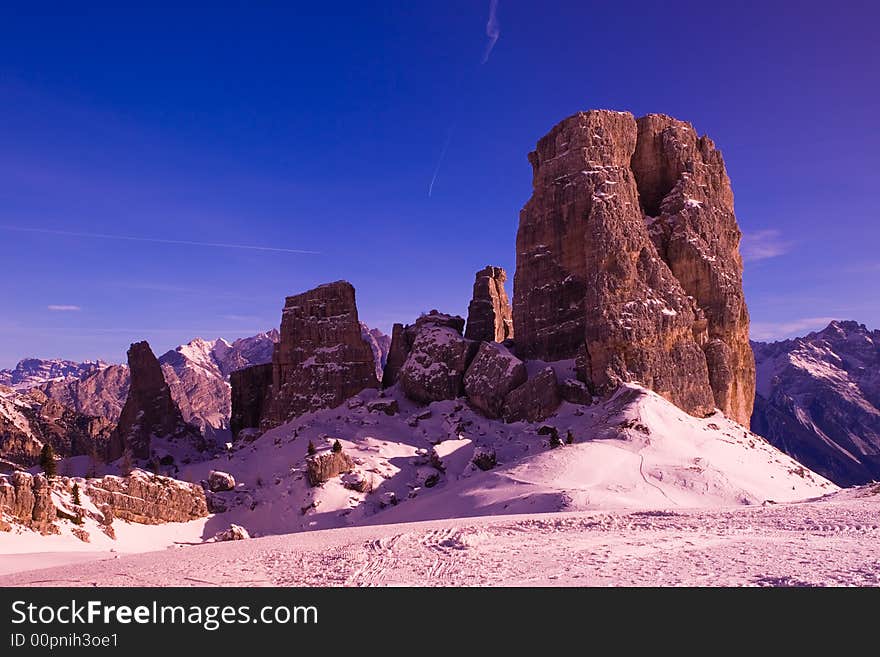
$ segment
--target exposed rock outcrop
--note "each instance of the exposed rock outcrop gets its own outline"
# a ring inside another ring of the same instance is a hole
[[[637,122],[628,112],[588,111],[566,118],[543,137],[529,157],[533,170],[533,195],[521,212],[517,241],[517,264],[513,312],[518,355],[550,361],[578,357],[583,379],[599,393],[608,393],[625,381],[640,381],[685,410],[699,416],[709,414],[717,406],[739,422],[748,422],[755,371],[742,343],[748,329],[748,316],[742,294],[739,233],[733,214],[732,195],[721,157],[708,138],[698,138],[690,125],[654,114]]]
[[[469,305],[465,337],[472,340],[490,342],[501,342],[514,337],[512,312],[504,286],[507,276],[504,268],[488,266],[476,274],[472,299]]]
[[[271,397],[263,425],[275,426],[304,413],[323,408],[333,408],[365,388],[378,387],[374,358],[371,348],[362,338],[353,285],[345,281],[336,281],[295,296],[287,297],[282,316],[280,339],[273,356],[273,376]]]
[[[552,415],[560,405],[562,400],[559,393],[556,374],[552,367],[546,367],[536,375],[509,393],[506,398],[502,411],[503,418],[508,422],[524,421],[533,422],[541,421]]]
[[[331,478],[350,471],[354,468],[354,461],[346,454],[342,451],[337,452],[329,451],[307,457],[306,461],[307,471],[307,478],[311,486],[317,486],[327,481]]]
[[[488,417],[493,418],[499,417],[506,397],[513,390],[527,381],[526,365],[512,354],[502,345],[495,342],[483,342],[464,376],[464,388],[470,403]]]
[[[208,509],[204,490],[199,485],[147,473],[141,470],[134,470],[128,477],[106,476],[100,479],[90,479],[86,481],[85,493],[96,505],[105,504],[112,509],[113,517],[142,524],[161,524],[167,522],[185,522],[208,516]]]
[[[161,367],[147,341],[132,344],[128,352],[128,363],[131,374],[131,382],[127,399],[120,416],[119,422],[110,439],[108,454],[109,460],[119,459],[128,449],[134,458],[148,460],[151,456],[151,443],[154,438],[166,438],[174,440],[187,440],[198,446],[203,439],[196,428],[184,422],[180,411],[172,398]]]
[[[230,376],[231,396],[231,407],[230,428],[233,438],[237,438],[242,430],[248,428],[260,428],[262,419],[266,414],[271,395],[271,391],[273,376],[273,366],[271,362],[246,368],[232,372]]]
[[[433,311],[417,319],[413,329],[415,337],[405,361],[399,372],[398,379],[402,390],[409,399],[424,403],[459,397],[464,393],[463,377],[480,344],[462,337],[464,322],[462,318]],[[403,333],[408,333],[409,327]]]
[[[772,343],[753,343],[758,372],[756,401],[751,426],[754,432],[766,437],[772,444],[808,467],[842,486],[850,486],[880,480],[880,330],[871,331],[863,325],[850,321],[834,321],[826,328],[803,337]]]
[[[0,521],[6,515],[26,526],[42,533],[58,533],[52,524],[56,517],[56,510],[51,498],[51,491],[47,479],[42,475],[34,475],[18,470],[9,476],[0,476]]]

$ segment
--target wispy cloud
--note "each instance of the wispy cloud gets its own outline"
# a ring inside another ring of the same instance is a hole
[[[489,16],[486,27],[486,32],[488,40],[482,60],[482,64],[486,63],[500,35],[500,26],[497,17],[497,10],[498,0],[490,0],[489,12]]]
[[[81,307],[76,305],[60,304],[51,304],[47,306],[48,311],[61,312],[77,312],[81,310]]]
[[[254,245],[197,241],[109,234],[59,230],[5,225],[0,225],[0,229],[12,231],[96,239],[129,241],[216,248],[237,249],[298,254],[321,254],[317,251]]]
[[[740,247],[744,261],[751,262],[765,260],[783,255],[791,251],[792,243],[784,239],[780,231],[773,229],[767,229],[744,233]]]
[[[810,317],[778,322],[752,322],[750,328],[750,336],[752,340],[766,341],[783,339],[803,335],[808,332],[824,328],[832,321],[840,319],[839,317]]]

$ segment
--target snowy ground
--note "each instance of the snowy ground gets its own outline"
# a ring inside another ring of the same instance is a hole
[[[366,390],[342,407],[307,414],[213,460],[183,466],[178,477],[197,482],[214,469],[232,472],[238,485],[221,495],[229,510],[195,522],[148,527],[115,521],[116,541],[89,525],[89,543],[81,542],[63,522],[60,535],[44,537],[22,529],[0,535],[0,583],[201,584],[672,584],[749,583],[761,577],[803,582],[877,584],[878,496],[852,497],[721,414],[695,419],[650,391],[628,384],[610,399],[588,406],[565,404],[546,422],[574,443],[551,448],[544,423],[505,423],[484,418],[460,401],[437,402],[425,408],[408,401],[393,387],[386,395],[400,405],[400,413],[391,416],[369,409],[378,391]],[[312,488],[305,478],[305,456],[310,440],[321,451],[337,438],[357,465],[354,471]],[[201,544],[234,522],[245,527],[256,539],[232,544]],[[491,450],[498,463],[486,472],[476,466],[473,458]],[[70,566],[35,575],[24,572],[65,563]],[[831,494],[834,501],[791,504]],[[353,489],[353,481],[370,482],[362,491]],[[836,581],[838,564],[847,566]],[[167,547],[174,550],[136,556]]]
[[[696,585],[817,586],[880,586],[880,485],[844,491],[818,501],[793,504],[710,509],[558,513],[486,517],[323,530],[226,543],[176,547],[164,551],[68,565],[0,577],[0,585],[91,586],[353,586],[417,585],[510,586]]]

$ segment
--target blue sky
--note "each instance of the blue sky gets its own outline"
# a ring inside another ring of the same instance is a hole
[[[498,38],[485,64],[489,0],[434,2],[291,3],[130,9],[94,4],[3,3],[0,7],[0,256],[5,274],[0,280],[0,368],[27,356],[122,360],[129,342],[146,337],[158,353],[196,336],[236,338],[278,325],[284,296],[342,277],[356,285],[361,319],[384,329],[433,308],[464,314],[475,271],[490,263],[514,270],[517,214],[531,193],[528,151],[557,121],[581,109],[606,108],[667,113],[691,122],[722,148],[734,186],[737,214],[746,237],[746,291],[757,338],[800,334],[837,317],[879,326],[880,241],[878,181],[880,68],[875,30],[880,10],[870,3],[542,2],[498,0]],[[272,251],[207,245],[201,243],[269,247]]]

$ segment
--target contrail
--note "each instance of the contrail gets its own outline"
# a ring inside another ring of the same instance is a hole
[[[454,123],[448,130],[446,139],[443,146],[430,183],[428,192],[428,196],[431,197],[434,185],[438,175],[441,166],[451,141],[454,127]]]
[[[489,15],[488,21],[486,27],[486,33],[489,40],[486,47],[481,63],[485,64],[488,60],[492,50],[500,35],[500,26],[498,22],[496,12],[497,10],[498,0],[490,0]]]
[[[225,248],[286,253],[305,254],[321,254],[316,251],[252,245],[207,242],[131,236],[57,230],[4,225],[0,225],[0,229],[14,231],[87,238],[130,241],[182,245],[216,248]]]
[[[497,12],[498,0],[490,0],[489,11],[489,16],[486,27],[486,32],[488,41],[480,64],[485,64],[488,60],[492,50],[500,35],[500,27],[497,18]],[[461,109],[462,99],[460,95],[456,92],[457,102],[457,106],[453,123],[448,130],[446,138],[431,179],[428,191],[428,197],[432,197],[432,191],[451,141],[452,135]],[[459,80],[459,89],[461,86],[461,80]]]

